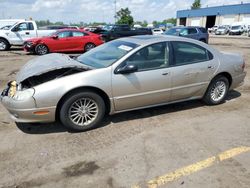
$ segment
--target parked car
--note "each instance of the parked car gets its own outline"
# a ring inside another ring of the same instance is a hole
[[[229,31],[229,27],[224,25],[223,26],[219,26],[215,33],[217,35],[224,35],[228,34]]]
[[[25,41],[29,39],[38,37],[47,36],[53,32],[55,31],[53,30],[38,30],[38,28],[35,21],[22,21],[17,23],[12,26],[7,30],[0,30],[0,51],[9,50],[12,45],[17,45],[22,46],[24,42]]]
[[[151,30],[147,30],[139,28],[132,29],[129,25],[125,24],[119,24],[115,25],[109,25],[109,30],[103,31],[105,32],[100,33],[105,41],[107,42],[112,40],[124,37],[126,37],[138,35],[152,35],[152,31]]]
[[[191,26],[187,27],[175,27],[168,30],[163,34],[168,35],[174,35],[189,38],[195,39],[201,41],[205,43],[208,43],[209,36],[207,30],[205,28],[201,27],[196,27]]]
[[[34,52],[39,55],[43,55],[48,53],[51,52],[79,52],[88,51],[97,46],[103,44],[103,42],[100,36],[92,33],[81,30],[75,29],[62,29],[64,30],[59,30],[56,32],[47,37],[37,38],[31,39],[26,41],[23,46],[24,50],[30,52]]]
[[[152,29],[153,35],[160,35],[164,33],[164,31],[163,30],[159,28],[154,28],[156,29]]]
[[[211,33],[215,33],[217,31],[218,27],[219,26],[215,25],[211,28],[208,28],[208,32]]]
[[[232,25],[230,31],[229,30],[229,35],[240,35],[244,33],[244,26],[242,25]]]
[[[51,122],[59,120],[67,127],[76,130],[86,130],[98,126],[102,120],[105,114],[111,114],[189,100],[202,99],[209,105],[216,105],[222,103],[227,95],[228,91],[237,87],[243,83],[246,73],[244,70],[245,64],[242,56],[238,54],[221,52],[204,43],[190,39],[181,37],[163,36],[137,36],[115,40],[104,44],[82,55],[75,59],[71,59],[68,55],[62,54],[50,54],[38,57],[28,62],[20,71],[17,75],[16,80],[9,83],[6,89],[1,93],[1,101],[16,122]]]

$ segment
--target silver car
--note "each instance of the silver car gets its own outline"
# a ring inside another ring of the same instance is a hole
[[[105,114],[111,114],[189,100],[199,99],[203,99],[206,104],[211,105],[219,104],[223,102],[229,90],[238,87],[243,83],[246,73],[244,70],[245,64],[242,55],[219,52],[207,44],[191,39],[181,37],[167,36],[133,36],[135,37],[123,38],[102,45],[74,59],[65,54],[50,54],[35,58],[26,64],[20,71],[17,76],[16,80],[9,83],[7,88],[2,92],[1,101],[16,122],[51,122],[59,120],[67,127],[76,130],[86,130],[97,126],[102,120]]]

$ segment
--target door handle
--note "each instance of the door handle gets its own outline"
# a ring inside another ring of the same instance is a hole
[[[166,72],[161,74],[164,76],[165,76],[169,74],[169,72]]]
[[[210,65],[209,64],[208,69],[214,69],[214,66]]]
[[[31,33],[29,32],[25,32],[26,35],[29,35]]]

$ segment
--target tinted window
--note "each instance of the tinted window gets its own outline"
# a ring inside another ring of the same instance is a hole
[[[34,30],[34,28],[33,23],[28,23],[29,29],[30,30]]]
[[[198,29],[203,33],[207,33],[207,30],[206,29],[201,27],[201,28]]]
[[[189,28],[188,30],[188,34],[197,34],[197,30],[194,28]]]
[[[212,57],[210,52],[209,52],[204,48],[198,45],[186,42],[172,42],[173,49],[174,51],[174,55],[175,65],[189,64],[194,63],[206,61],[210,60]]]
[[[178,34],[183,35],[188,35],[189,33],[188,29],[181,29],[180,33]]]
[[[127,65],[132,64],[137,66],[139,71],[162,68],[168,67],[169,61],[169,49],[167,43],[163,42],[165,43],[159,43],[151,45],[140,50],[126,60],[124,66]]]
[[[168,30],[164,33],[167,35],[177,35],[181,30],[181,28],[173,28]]]
[[[80,37],[85,36],[84,33],[80,32],[77,32],[73,31],[72,34],[73,37]]]
[[[58,37],[60,38],[64,38],[69,37],[71,36],[71,32],[69,31],[66,31],[58,33]]]

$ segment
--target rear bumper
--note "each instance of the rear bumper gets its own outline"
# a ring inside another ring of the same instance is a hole
[[[244,80],[246,76],[246,72],[243,72],[243,73],[232,78],[232,83],[230,89],[233,89],[238,87],[244,84]]]

